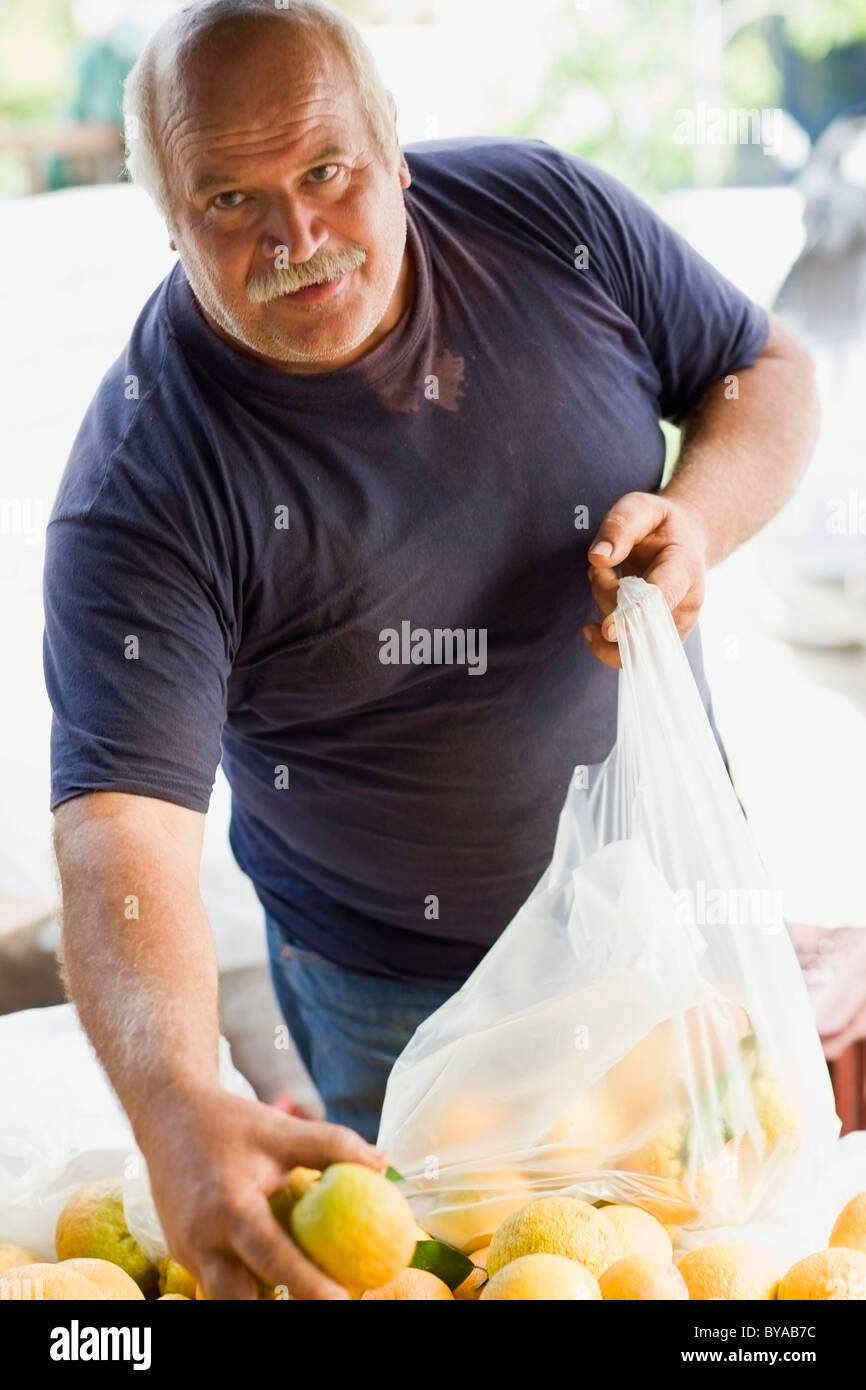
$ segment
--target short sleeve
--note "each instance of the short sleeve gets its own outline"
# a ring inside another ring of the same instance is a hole
[[[232,656],[229,627],[205,578],[182,552],[151,529],[90,511],[86,516],[52,519],[47,529],[43,585],[45,622],[43,648],[45,681],[52,708],[50,809],[73,796],[96,790],[114,790],[158,797],[206,813],[219,760]]]
[[[660,378],[660,416],[679,423],[707,388],[726,375],[754,364],[764,347],[770,329],[767,313],[717,270],[643,201],[617,180],[582,159],[560,152],[578,193],[586,234],[590,273],[598,277],[607,294],[636,325]]]

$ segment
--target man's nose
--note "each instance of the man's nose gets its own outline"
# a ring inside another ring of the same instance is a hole
[[[327,230],[319,220],[315,210],[296,201],[291,202],[287,200],[274,204],[269,215],[262,243],[262,253],[267,260],[274,260],[281,254],[294,264],[308,261],[327,240]]]

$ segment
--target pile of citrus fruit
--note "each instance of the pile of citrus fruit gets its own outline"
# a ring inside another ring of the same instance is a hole
[[[270,1198],[273,1212],[309,1258],[357,1299],[379,1301],[454,1300],[866,1300],[866,1190],[850,1200],[838,1215],[827,1246],[785,1269],[775,1255],[745,1241],[700,1246],[675,1259],[670,1234],[657,1216],[639,1207],[616,1203],[591,1204],[574,1196],[539,1196],[527,1202],[512,1192],[507,1213],[498,1198],[497,1223],[482,1245],[473,1237],[470,1251],[434,1238],[419,1228],[396,1174],[384,1175],[354,1163],[336,1163],[322,1172],[295,1168],[288,1183]],[[190,1273],[171,1257],[154,1266],[131,1234],[125,1222],[120,1184],[109,1182],[86,1183],[66,1202],[56,1228],[56,1261],[46,1262],[22,1247],[0,1244],[0,1298],[12,1300],[75,1300],[192,1299],[205,1297]],[[289,1296],[269,1288],[261,1296],[272,1299]]]

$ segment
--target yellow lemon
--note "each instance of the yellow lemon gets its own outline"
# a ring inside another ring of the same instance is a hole
[[[321,1178],[321,1171],[297,1165],[289,1174],[288,1187],[293,1198],[296,1202],[311,1189]]]
[[[544,1136],[544,1144],[579,1153],[591,1153],[609,1145],[619,1137],[622,1127],[619,1114],[607,1093],[602,1087],[596,1086],[573,1099],[566,1107]]]
[[[104,1295],[91,1280],[68,1265],[45,1262],[37,1262],[13,1267],[0,1274],[0,1300],[19,1301],[55,1301],[104,1300]]]
[[[195,1296],[196,1281],[194,1276],[179,1262],[169,1256],[160,1261],[158,1266],[159,1274],[159,1291],[161,1296],[172,1295],[180,1295],[192,1300]]]
[[[85,1184],[77,1190],[64,1206],[58,1218],[55,1235],[58,1261],[82,1257],[106,1260],[123,1268],[146,1295],[156,1290],[158,1271],[128,1229],[124,1215],[121,1183],[113,1180],[99,1180]]]
[[[422,1213],[425,1224],[431,1236],[469,1253],[490,1243],[493,1233],[506,1217],[526,1204],[532,1197],[532,1187],[524,1173],[507,1171],[473,1172],[470,1187],[445,1192],[433,1197],[433,1206]]]
[[[454,1299],[460,1301],[477,1301],[480,1297],[481,1291],[488,1278],[486,1268],[489,1246],[485,1246],[475,1251],[470,1255],[474,1268],[462,1283],[454,1289]]]
[[[724,1300],[775,1300],[783,1266],[773,1253],[744,1242],[723,1242],[704,1246],[691,1250],[678,1261],[678,1269],[688,1287],[690,1298],[695,1301]]]
[[[861,1192],[851,1199],[842,1209],[836,1219],[828,1243],[830,1247],[842,1247],[859,1251],[866,1254],[866,1192]]]
[[[23,1264],[39,1263],[40,1259],[38,1254],[27,1248],[9,1243],[0,1243],[0,1274],[8,1268]]]
[[[799,1137],[799,1125],[796,1113],[786,1097],[780,1080],[775,1073],[765,1069],[754,1076],[751,1085],[756,1116],[763,1132],[767,1154],[783,1145],[790,1149],[795,1148]]]
[[[689,1123],[685,1113],[679,1112],[666,1116],[649,1140],[620,1159],[618,1165],[621,1169],[650,1179],[640,1197],[640,1206],[665,1224],[684,1225],[694,1222],[707,1212],[724,1190],[733,1187],[738,1181],[738,1170],[728,1147],[710,1161],[700,1165],[692,1164],[689,1153]]]
[[[487,1268],[491,1278],[510,1262],[524,1255],[541,1253],[564,1256],[583,1265],[595,1277],[623,1254],[619,1233],[602,1211],[579,1199],[567,1197],[539,1198],[508,1216],[495,1232],[490,1245]]]
[[[291,1170],[287,1182],[268,1198],[269,1203],[274,1214],[285,1230],[289,1231],[291,1211],[297,1201],[319,1181],[321,1174],[319,1170],[298,1166]]]
[[[784,1276],[779,1286],[778,1299],[785,1301],[866,1300],[866,1254],[857,1250],[835,1247],[809,1255],[793,1265]]]
[[[354,1294],[381,1287],[395,1277],[412,1259],[416,1244],[415,1221],[408,1203],[395,1184],[374,1169],[355,1163],[336,1163],[327,1168],[320,1179],[293,1207],[290,1219],[291,1233],[309,1258],[333,1279]]]
[[[441,1155],[459,1155],[461,1160],[478,1151],[490,1134],[495,1132],[502,1119],[501,1109],[495,1102],[484,1096],[462,1096],[451,1099],[430,1117],[429,1140],[429,1151]]]
[[[618,1233],[624,1255],[644,1255],[665,1265],[671,1264],[673,1257],[672,1242],[664,1226],[654,1216],[638,1207],[622,1204],[611,1204],[601,1208],[604,1215],[614,1226]]]
[[[81,1257],[63,1261],[63,1266],[72,1268],[95,1284],[106,1299],[118,1301],[143,1301],[144,1296],[138,1285],[124,1269],[109,1261],[97,1258]]]
[[[480,1301],[554,1301],[597,1300],[601,1298],[598,1282],[584,1266],[561,1255],[545,1253],[535,1253],[518,1257],[499,1270],[482,1289]]]
[[[644,1254],[630,1254],[617,1261],[602,1274],[599,1281],[602,1298],[609,1301],[658,1301],[689,1300],[689,1293],[683,1277],[671,1262],[659,1260]]]
[[[384,1285],[378,1288],[367,1290],[362,1296],[362,1301],[412,1301],[430,1300],[453,1301],[454,1296],[446,1284],[431,1272],[418,1269],[406,1268]]]

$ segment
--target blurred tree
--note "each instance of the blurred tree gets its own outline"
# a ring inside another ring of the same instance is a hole
[[[788,0],[768,8],[768,12],[782,16],[787,40],[796,49],[812,59],[824,58],[832,48],[846,47],[866,39],[866,4],[861,0]]]
[[[596,160],[633,186],[649,192],[692,183],[709,164],[716,182],[751,168],[761,182],[784,176],[767,160],[748,159],[756,153],[733,144],[707,148],[707,144],[682,142],[675,136],[678,112],[716,106],[747,110],[796,105],[788,89],[776,35],[783,34],[783,44],[811,59],[825,59],[829,53],[866,39],[866,3],[862,0],[606,0],[562,0],[551,36],[552,62],[536,103],[511,120],[514,134],[535,134]],[[866,68],[860,89],[866,100]]]
[[[71,19],[69,0],[41,0],[35,5],[32,0],[4,0],[0,7],[0,120],[19,121],[47,119],[61,101],[70,97],[74,83],[69,57],[70,49],[75,39],[75,30]]]
[[[692,105],[693,33],[691,0],[613,0],[603,8],[589,2],[580,5],[564,0],[551,51],[556,55],[536,105],[514,124],[516,133],[537,135],[596,160],[635,188],[662,188],[691,181],[693,162],[690,147],[674,142],[674,113]]]

